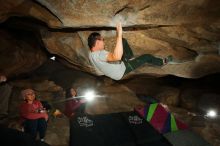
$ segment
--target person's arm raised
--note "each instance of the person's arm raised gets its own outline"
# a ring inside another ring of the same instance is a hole
[[[116,46],[113,52],[114,53],[109,53],[107,57],[107,61],[117,61],[121,60],[123,53],[122,37],[122,27],[120,22],[118,25],[117,23],[117,31]]]

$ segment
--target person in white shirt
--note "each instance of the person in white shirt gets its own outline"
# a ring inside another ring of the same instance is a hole
[[[113,51],[113,52],[106,51],[104,47],[105,46],[104,39],[99,33],[95,32],[91,33],[88,38],[88,45],[90,49],[91,53],[89,54],[89,58],[96,70],[99,75],[104,75],[109,77],[115,80],[119,80],[123,78],[123,76],[137,68],[146,63],[149,63],[153,65],[162,66],[170,61],[172,61],[172,56],[168,56],[168,57],[163,59],[155,57],[149,54],[144,54],[136,58],[135,59],[132,51],[126,39],[122,38],[122,28],[121,23],[118,23],[116,29],[117,34],[116,37],[116,45]]]

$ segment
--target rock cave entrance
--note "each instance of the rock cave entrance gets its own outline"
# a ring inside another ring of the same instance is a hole
[[[44,0],[32,1],[17,1],[13,4],[10,2],[5,2],[0,8],[0,59],[0,73],[4,74],[8,80],[4,83],[0,83],[0,98],[2,98],[1,109],[1,118],[7,115],[7,119],[1,122],[14,129],[19,129],[17,121],[19,117],[19,113],[17,109],[21,101],[20,92],[23,88],[30,87],[35,90],[38,98],[44,101],[59,101],[65,99],[65,90],[73,85],[76,88],[79,95],[83,95],[86,90],[94,90],[96,94],[103,95],[104,97],[86,105],[86,112],[91,115],[107,114],[132,111],[135,107],[146,105],[147,99],[144,97],[152,97],[167,106],[170,112],[190,126],[190,128],[202,137],[212,145],[216,146],[220,145],[220,127],[219,116],[215,119],[210,119],[205,117],[208,110],[213,109],[220,112],[220,92],[218,84],[220,80],[220,59],[219,54],[220,50],[219,7],[219,2],[215,1],[211,2],[207,0],[203,2],[195,1],[190,5],[183,2],[177,2],[163,3],[138,0],[138,3],[127,0],[123,2],[101,1],[94,4],[100,8],[95,12],[91,12],[83,9],[94,6],[91,2],[71,1],[61,4],[60,2],[48,3]],[[101,33],[106,39],[106,49],[111,51],[114,46],[115,32],[115,20],[123,20],[123,36],[130,42],[136,56],[147,53],[162,57],[172,54],[176,62],[160,68],[147,64],[128,75],[128,77],[120,81],[116,81],[104,76],[98,76],[91,64],[88,58],[89,50],[87,44],[87,38],[90,33],[96,31]],[[53,146],[64,146],[68,145],[69,129],[69,119],[65,117],[50,120],[47,132],[46,142]],[[57,109],[63,112],[65,105],[61,102],[52,106]],[[102,9],[103,5],[108,6],[108,10]],[[78,5],[83,5],[82,10],[79,9]],[[157,10],[163,5],[164,10]],[[174,13],[175,7],[178,13]],[[100,20],[94,16],[100,16]],[[185,13],[187,8],[191,9]],[[207,7],[211,7],[210,11]],[[74,11],[70,10],[74,7]],[[102,11],[102,15],[98,14]]]

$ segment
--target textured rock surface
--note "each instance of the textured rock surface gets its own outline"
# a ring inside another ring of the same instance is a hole
[[[98,90],[100,94],[110,97],[100,99],[86,106],[86,111],[91,114],[95,114],[108,113],[132,110],[134,106],[144,104],[135,95],[135,93],[145,94],[156,98],[168,105],[169,109],[178,117],[186,122],[198,133],[213,145],[220,146],[219,119],[215,120],[205,119],[198,114],[204,114],[208,107],[214,107],[219,110],[219,88],[213,85],[220,80],[215,80],[204,82],[184,81],[183,83],[179,78],[167,79],[168,78],[161,79],[147,78],[147,75],[156,76],[160,76],[173,75],[186,78],[198,78],[207,75],[220,72],[220,0],[187,0],[183,1],[173,0],[66,0],[0,0],[0,71],[4,73],[9,78],[9,82],[14,86],[9,105],[9,116],[14,117],[18,116],[17,109],[20,99],[20,90],[24,87],[32,87],[37,90],[38,95],[46,100],[55,100],[64,98],[62,89],[67,88],[74,84],[83,95],[83,90],[92,87]],[[160,68],[146,64],[128,75],[123,81],[117,83],[104,77],[97,77],[80,72],[73,71],[72,68],[96,75],[95,71],[88,58],[89,50],[87,44],[87,38],[90,33],[94,31],[100,32],[105,38],[106,49],[111,51],[114,47],[115,43],[115,24],[121,20],[123,27],[123,37],[127,39],[133,50],[135,56],[148,53],[162,58],[173,54],[174,62]],[[68,145],[68,135],[62,135],[62,131],[68,131],[68,119],[59,119],[50,123],[47,136],[46,141],[52,145]],[[53,55],[56,55],[56,60],[70,68],[61,67],[52,65],[45,60]],[[62,110],[63,106],[61,104],[56,106]],[[13,81],[17,78],[23,78],[23,80]],[[31,80],[25,80],[25,78],[31,78]],[[63,125],[61,129],[56,128]],[[203,113],[197,113],[198,110]]]
[[[0,22],[2,22],[11,17],[11,16],[24,17],[33,17],[38,19],[52,26],[60,26],[61,24],[57,18],[46,9],[37,3],[33,1],[23,0],[14,0],[16,1],[5,0],[7,1],[1,0],[0,13]]]
[[[124,36],[129,42],[133,49],[135,55],[139,55],[147,53],[162,57],[169,55],[174,55],[175,63],[160,68],[147,64],[129,75],[145,74],[164,75],[170,74],[182,77],[191,78],[197,78],[208,74],[215,73],[220,71],[219,63],[220,29],[220,2],[217,0],[198,0],[194,1],[190,0],[185,1],[169,0],[164,1],[138,0],[125,0],[121,1],[103,0],[97,0],[93,1],[85,0],[70,1],[38,0],[34,1],[16,0],[12,2],[8,0],[3,2],[0,8],[0,22],[4,22],[12,16],[16,16],[35,19],[47,24],[48,28],[44,28],[40,27],[40,36],[49,52],[54,54],[67,61],[72,67],[94,74],[96,74],[88,59],[87,37],[91,31],[100,31],[106,39],[107,50],[112,50],[114,47],[114,29],[116,22],[121,21],[124,27]]]
[[[136,93],[139,94],[156,98],[157,99],[167,106],[170,111],[177,117],[187,123],[191,128],[193,130],[200,135],[212,145],[215,146],[220,146],[219,135],[219,129],[220,117],[218,116],[213,119],[205,116],[208,110],[213,109],[220,112],[220,94],[218,85],[213,84],[220,80],[219,75],[215,75],[210,77],[206,77],[196,80],[191,80],[183,79],[172,77],[156,78],[148,77],[142,77],[129,80],[124,84]]]
[[[18,75],[23,73],[27,73],[35,70],[47,60],[47,57],[45,52],[41,50],[39,45],[34,38],[34,36],[27,33],[24,37],[21,32],[10,32],[3,30],[0,29],[0,59],[0,68],[4,73],[7,77],[14,77]]]

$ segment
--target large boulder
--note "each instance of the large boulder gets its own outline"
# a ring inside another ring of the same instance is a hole
[[[76,1],[63,1],[41,0],[32,1],[16,0],[12,2],[8,1],[4,1],[0,8],[0,22],[4,22],[13,16],[20,16],[15,19],[25,19],[32,23],[32,27],[28,27],[29,30],[40,29],[40,37],[48,51],[60,57],[62,61],[74,68],[97,75],[92,65],[89,61],[88,56],[89,50],[87,44],[87,38],[90,32],[95,31],[99,31],[106,39],[106,50],[113,50],[115,43],[115,24],[121,20],[124,29],[124,36],[128,41],[134,52],[135,56],[143,54],[151,54],[163,58],[169,55],[173,55],[174,59],[173,63],[159,68],[148,64],[144,65],[128,76],[128,78],[133,75],[144,74],[162,76],[169,74],[187,78],[197,78],[220,71],[219,46],[220,31],[219,27],[220,21],[220,15],[219,0],[211,0],[193,1],[190,0],[184,1],[171,0],[163,1],[130,0],[116,1],[109,0],[85,1],[80,0]],[[38,20],[41,22],[37,24],[34,20]],[[20,26],[27,29],[26,25]],[[12,25],[18,25],[15,21]],[[43,25],[40,27],[34,27],[37,25]]]

